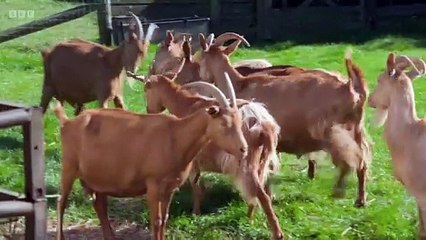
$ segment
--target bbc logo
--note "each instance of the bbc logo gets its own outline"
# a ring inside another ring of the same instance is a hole
[[[9,10],[9,18],[34,18],[34,10]]]

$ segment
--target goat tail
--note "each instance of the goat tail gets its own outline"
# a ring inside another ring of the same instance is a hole
[[[69,119],[65,112],[65,111],[62,105],[59,101],[56,101],[56,106],[52,106],[51,104],[51,107],[56,116],[59,121],[61,126],[63,126]]]
[[[44,80],[43,84],[45,85],[49,83],[51,80],[51,76],[49,67],[50,63],[50,59],[49,54],[50,56],[50,51],[47,49],[42,49],[40,52],[42,57],[44,73]]]
[[[362,156],[362,160],[360,163],[359,169],[365,168],[369,169],[369,167],[372,157],[372,149],[373,143],[367,132],[363,123],[364,118],[362,118],[359,124],[356,126],[355,131],[355,139],[358,144],[359,144],[361,151]]]

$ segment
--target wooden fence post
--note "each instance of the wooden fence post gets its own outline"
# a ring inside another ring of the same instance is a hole
[[[100,43],[110,46],[112,45],[112,26],[111,5],[111,1],[109,0],[100,0],[100,5],[97,12],[98,23],[99,33],[99,37]]]
[[[257,28],[256,30],[257,40],[261,40],[270,39],[271,37],[270,29],[268,25],[268,21],[269,17],[268,15],[268,11],[270,11],[272,6],[272,2],[269,0],[257,0],[256,3],[256,10]]]
[[[361,18],[364,24],[371,29],[374,29],[377,23],[377,19],[376,10],[377,4],[376,0],[361,0]]]

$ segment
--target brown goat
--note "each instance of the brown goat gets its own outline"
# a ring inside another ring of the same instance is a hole
[[[359,185],[356,206],[364,206],[366,201],[365,190],[366,173],[370,156],[370,145],[366,138],[363,123],[365,102],[368,92],[367,85],[361,71],[352,61],[349,54],[346,58],[346,63],[349,79],[340,79],[339,75],[317,70],[303,72],[286,76],[273,76],[266,74],[258,74],[243,76],[231,66],[228,55],[237,49],[241,42],[250,45],[243,37],[235,33],[224,33],[214,40],[212,45],[200,33],[200,43],[202,50],[199,57],[201,78],[206,81],[215,82],[220,89],[224,89],[224,78],[220,73],[225,71],[229,73],[234,86],[237,97],[244,99],[254,99],[265,104],[280,126],[285,126],[285,133],[281,132],[278,151],[290,153],[300,156],[304,154],[321,150],[327,151],[332,157],[333,163],[341,170],[334,191],[334,196],[339,197],[344,196],[346,181],[346,177],[352,168],[356,168]],[[231,39],[237,39],[227,47],[222,44]]]
[[[244,158],[247,153],[247,143],[242,132],[241,115],[236,106],[236,102],[231,85],[229,90],[231,94],[230,104],[220,91],[217,99],[218,105],[210,105],[182,118],[171,115],[159,114],[136,114],[120,109],[101,109],[85,110],[78,116],[71,120],[67,118],[62,107],[58,106],[54,111],[61,124],[61,139],[63,154],[62,159],[61,196],[58,202],[58,238],[63,239],[62,229],[63,215],[66,203],[74,181],[78,177],[82,183],[85,192],[95,196],[93,205],[100,220],[105,239],[115,239],[108,221],[107,212],[107,196],[120,197],[133,197],[146,194],[149,208],[152,239],[164,239],[170,202],[174,191],[187,179],[192,163],[192,159],[209,140],[225,151],[239,158]]]
[[[418,237],[422,240],[426,240],[426,177],[425,173],[426,169],[426,158],[425,154],[426,140],[426,118],[418,119],[415,107],[415,96],[412,81],[417,77],[426,73],[426,63],[422,60],[418,58],[403,56],[396,57],[394,53],[389,53],[387,61],[387,65],[384,72],[379,75],[377,87],[369,97],[369,106],[375,109],[379,126],[384,124],[384,138],[388,146],[391,155],[394,175],[404,186],[410,195],[415,197],[417,203],[419,219],[419,226]],[[405,72],[411,66],[413,70]]]
[[[260,103],[246,102],[239,109],[242,115],[243,133],[248,143],[248,155],[243,158],[237,158],[227,153],[214,143],[210,143],[199,152],[194,159],[190,180],[193,191],[193,210],[195,214],[200,214],[201,189],[199,185],[200,171],[223,173],[230,176],[238,190],[242,193],[244,200],[249,204],[248,215],[251,220],[255,205],[259,201],[267,217],[274,239],[282,239],[283,235],[277,218],[272,207],[269,186],[265,186],[269,174],[278,171],[279,161],[276,150],[280,128],[273,118]],[[178,117],[184,117],[205,107],[218,103],[215,99],[191,93],[174,82],[175,80],[160,75],[151,78],[146,81],[134,75],[135,79],[140,80],[145,84],[145,92],[148,113],[159,113],[166,109]],[[202,82],[193,82],[183,87],[196,88],[213,96],[220,94],[219,90],[211,84]]]
[[[190,44],[191,42],[191,38],[184,35],[173,34],[171,31],[167,31],[167,35],[164,41],[159,46],[149,70],[148,76],[154,74],[161,74],[172,71],[178,67],[184,59],[185,61],[183,69],[179,73],[176,80],[176,83],[183,84],[200,80],[199,67],[198,62],[194,61]],[[258,72],[263,70],[275,75],[276,74],[283,73],[287,75],[296,71],[300,68],[289,66],[272,66],[266,59],[246,59],[235,63],[233,65],[241,74],[245,75]],[[209,36],[213,39],[213,33]],[[187,45],[184,45],[186,41]]]
[[[91,42],[78,39],[71,40],[59,43],[52,50],[42,50],[41,53],[43,58],[44,72],[44,79],[40,104],[44,113],[53,96],[62,103],[66,101],[75,107],[75,115],[77,115],[82,111],[84,103],[97,100],[102,108],[107,108],[109,100],[113,100],[116,107],[125,108],[122,93],[122,79],[121,74],[124,69],[132,72],[136,71],[140,63],[145,57],[147,53],[152,33],[158,26],[154,24],[150,24],[146,38],[145,39],[141,21],[132,13],[132,30],[128,39],[124,41],[117,47],[113,49]]]

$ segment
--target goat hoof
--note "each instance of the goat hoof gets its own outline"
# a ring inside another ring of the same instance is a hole
[[[345,189],[339,188],[335,188],[333,192],[333,195],[331,195],[335,198],[344,198],[345,196]]]
[[[354,206],[357,208],[364,208],[366,205],[366,201],[363,199],[358,199],[357,201],[356,199]]]
[[[284,235],[280,232],[281,233],[276,234],[275,239],[278,240],[283,240],[284,239]]]

